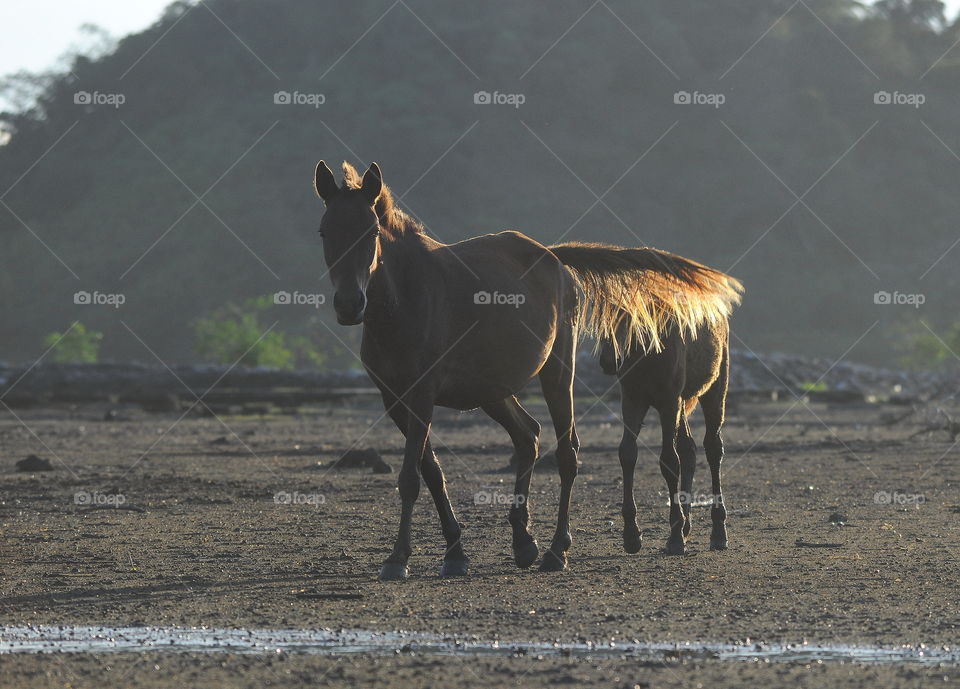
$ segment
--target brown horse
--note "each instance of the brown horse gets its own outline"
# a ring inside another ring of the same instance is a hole
[[[532,469],[538,453],[540,425],[525,411],[515,396],[534,375],[539,377],[557,437],[556,457],[562,485],[556,533],[539,569],[547,571],[564,569],[570,544],[569,511],[579,446],[573,414],[574,355],[581,328],[598,336],[615,332],[611,317],[622,308],[637,339],[658,341],[657,324],[669,320],[693,325],[722,312],[733,295],[726,276],[698,264],[655,250],[571,244],[548,248],[517,232],[504,232],[446,245],[429,238],[413,219],[396,207],[375,163],[361,176],[344,162],[344,183],[338,186],[330,169],[321,160],[315,171],[315,188],[327,207],[320,224],[325,258],[335,291],[334,308],[341,325],[363,324],[361,359],[381,394],[386,410],[407,440],[398,482],[401,505],[400,524],[393,551],[380,570],[381,579],[405,578],[411,550],[411,520],[422,477],[434,499],[447,545],[440,575],[465,575],[469,563],[461,542],[461,529],[447,495],[444,476],[429,439],[434,405],[466,410],[479,407],[508,431],[519,458],[514,497],[510,509],[515,563],[528,568],[540,554],[529,528],[528,496]]]
[[[696,446],[687,420],[699,401],[703,412],[706,430],[703,444],[711,472],[713,497],[710,549],[717,550],[727,549],[726,514],[721,487],[720,469],[723,453],[721,430],[724,419],[729,370],[729,326],[726,316],[704,321],[696,330],[694,338],[675,325],[668,326],[664,332],[662,350],[656,351],[634,350],[622,356],[625,332],[620,332],[620,339],[603,339],[600,348],[600,364],[605,373],[618,375],[621,390],[623,431],[619,454],[623,477],[623,545],[627,553],[635,553],[641,548],[641,534],[636,520],[637,512],[633,491],[633,481],[638,449],[637,438],[647,412],[651,406],[658,411],[662,433],[660,467],[670,495],[670,534],[666,544],[667,554],[683,555],[691,526],[692,488],[696,462]],[[740,283],[730,278],[728,284],[738,291],[742,290]]]

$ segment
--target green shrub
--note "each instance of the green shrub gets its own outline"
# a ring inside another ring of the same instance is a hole
[[[941,331],[935,333],[931,327],[925,327],[924,321],[900,327],[899,348],[901,352],[900,360],[905,366],[915,369],[933,369],[957,364],[960,353],[960,321]]]
[[[194,325],[197,352],[209,361],[227,364],[238,362],[242,365],[290,369],[296,366],[307,366],[321,368],[326,362],[326,355],[312,343],[314,339],[299,335],[291,336],[275,327],[270,328],[271,318],[262,316],[274,306],[273,296],[265,296],[244,301],[240,304],[229,304],[196,321]]]
[[[100,342],[103,336],[100,332],[89,330],[81,322],[75,322],[73,326],[69,328],[63,333],[51,333],[44,338],[44,345],[50,349],[54,361],[62,363],[96,363],[99,355]]]
[[[260,297],[238,304],[229,304],[196,321],[194,325],[197,352],[211,362],[289,369],[294,367],[295,359],[293,352],[287,347],[285,334],[274,329],[267,331],[269,327],[261,322],[260,315],[273,305],[270,297]]]

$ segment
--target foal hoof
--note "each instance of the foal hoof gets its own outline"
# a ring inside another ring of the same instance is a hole
[[[634,554],[640,551],[642,546],[642,538],[640,533],[624,534],[623,545],[625,552],[630,554]]]
[[[668,555],[677,556],[686,554],[686,549],[683,540],[677,541],[668,540],[665,547],[664,552]]]
[[[710,543],[710,550],[724,550],[728,548],[727,533],[724,523],[720,523],[715,525],[711,532]]]
[[[552,550],[548,550],[544,555],[540,566],[539,571],[544,572],[551,572],[562,571],[567,568],[567,559],[566,554],[559,555],[555,554]]]
[[[538,545],[535,540],[513,549],[515,563],[518,568],[525,569],[529,567],[535,562],[539,555]]]
[[[710,550],[715,551],[726,550],[728,547],[728,543],[726,537],[720,539],[715,539],[711,538],[710,545]]]
[[[440,577],[450,577],[465,576],[468,572],[469,560],[465,558],[464,559],[452,560],[443,560],[440,570]]]
[[[409,574],[409,570],[405,564],[391,562],[387,562],[382,565],[379,575],[379,580],[384,581],[403,580],[407,578]]]

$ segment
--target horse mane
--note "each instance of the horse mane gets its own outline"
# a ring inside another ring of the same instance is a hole
[[[385,183],[374,207],[380,221],[382,230],[393,239],[408,233],[423,234],[423,226],[411,216],[396,205],[392,191]],[[350,163],[343,161],[342,168],[344,177],[342,187],[345,191],[359,189],[362,185],[362,176]]]

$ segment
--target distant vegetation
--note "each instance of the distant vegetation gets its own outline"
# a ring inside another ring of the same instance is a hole
[[[319,3],[312,0],[206,0],[205,7],[176,1],[153,27],[109,45],[100,39],[90,56],[77,56],[62,74],[8,76],[2,87],[20,106],[0,115],[0,125],[11,139],[0,147],[0,320],[5,324],[0,360],[33,360],[43,335],[79,318],[104,335],[102,358],[153,360],[121,320],[166,361],[227,360],[251,340],[250,316],[217,311],[278,290],[331,291],[316,231],[322,208],[309,186],[316,159],[379,162],[403,202],[444,242],[513,227],[547,243],[563,238],[656,245],[729,270],[746,283],[745,302],[733,320],[734,344],[837,358],[879,321],[847,358],[894,364],[903,338],[893,325],[911,305],[873,302],[877,290],[925,293],[920,315],[930,324],[955,320],[960,202],[955,183],[960,171],[960,27],[945,21],[941,2],[887,0],[872,6],[845,0],[691,0],[609,1],[592,7],[579,0],[528,3],[502,0],[470,4],[417,0],[393,5],[383,0]],[[352,366],[359,330],[336,326],[329,301],[318,309],[303,305],[257,313],[257,325],[279,324],[251,359],[284,366],[314,361],[294,337],[307,338],[325,366]],[[126,294],[121,308],[74,305],[68,297],[79,289]]]
[[[208,316],[197,319],[194,325],[197,352],[206,361],[232,365],[236,364],[288,369],[298,366],[322,367],[326,357],[304,336],[289,336],[276,328],[276,320],[272,326],[265,317],[274,305],[272,297],[265,296],[245,301],[240,305],[231,304],[216,310]]]
[[[903,334],[898,348],[901,354],[900,360],[903,365],[913,369],[950,368],[960,367],[960,320],[941,330],[932,328],[929,324],[914,322],[908,327],[902,327]]]
[[[104,335],[99,332],[88,330],[84,324],[77,322],[62,333],[51,333],[44,338],[44,345],[49,349],[52,360],[59,363],[96,363],[98,359],[100,343]]]

